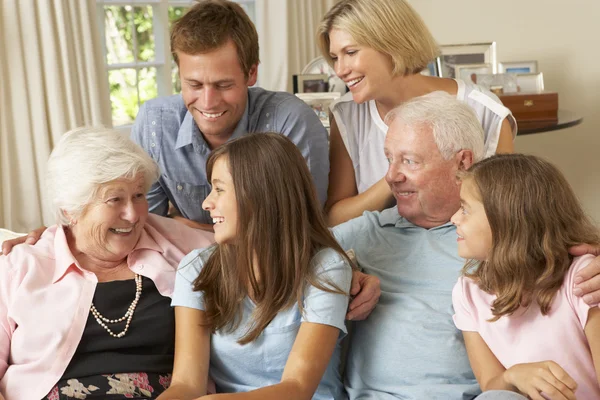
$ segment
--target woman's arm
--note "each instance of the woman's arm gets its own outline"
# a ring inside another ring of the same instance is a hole
[[[210,328],[205,325],[205,311],[184,307],[175,307],[175,318],[176,324],[174,368],[170,387],[156,399],[167,400],[173,399],[184,400],[192,399],[206,394],[207,388],[210,353]]]
[[[503,120],[501,127],[498,143],[496,149],[496,154],[505,153],[514,153],[514,138],[511,126],[509,122],[508,117]]]
[[[354,169],[352,161],[344,144],[334,118],[331,115],[330,138],[330,167],[328,193],[328,197],[325,207],[327,215],[327,221],[330,226],[334,226],[359,216],[365,211],[380,211],[393,205],[394,199],[388,184],[383,178],[364,192],[359,194],[356,186]]]
[[[585,334],[589,343],[591,352],[598,381],[600,382],[600,309],[597,307],[591,307],[588,313],[588,318],[585,327]]]
[[[550,399],[561,399],[575,400],[574,392],[577,386],[576,382],[557,364],[551,361],[547,361],[532,363],[517,364],[507,369],[501,364],[478,333],[465,331],[463,334],[466,348],[471,366],[482,391],[495,390],[507,390],[521,393],[528,396],[533,400],[544,400],[540,393],[544,392]]]
[[[339,336],[340,330],[332,326],[316,323],[302,322],[284,369],[280,383],[244,393],[211,395],[200,398],[203,400],[256,400],[311,400],[321,380],[334,351]]]

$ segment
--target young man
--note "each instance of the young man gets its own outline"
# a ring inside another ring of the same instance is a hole
[[[181,96],[177,95],[150,100],[141,107],[132,131],[132,139],[143,147],[160,166],[161,174],[158,182],[153,185],[148,195],[150,211],[162,215],[167,215],[170,202],[189,225],[211,230],[212,222],[208,213],[201,208],[201,204],[211,190],[206,178],[205,163],[211,150],[231,139],[254,132],[272,131],[285,135],[296,144],[306,159],[314,180],[320,201],[325,204],[329,169],[327,132],[312,109],[292,94],[268,91],[255,87],[259,57],[258,35],[254,26],[247,15],[237,3],[224,0],[204,0],[196,4],[172,27],[171,48],[179,68],[182,91]]]

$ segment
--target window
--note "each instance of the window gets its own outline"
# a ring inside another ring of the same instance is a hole
[[[142,103],[151,98],[179,93],[181,89],[176,66],[172,58],[169,46],[169,32],[171,24],[183,15],[194,2],[190,0],[131,0],[127,1],[111,0],[97,0],[98,13],[105,60],[107,66],[113,127],[127,127],[132,124]],[[255,0],[238,0],[253,21],[255,21]]]

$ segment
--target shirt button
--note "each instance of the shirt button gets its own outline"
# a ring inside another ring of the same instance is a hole
[[[154,137],[157,135],[155,134],[157,133],[153,132],[150,134]]]
[[[155,143],[151,143],[151,147],[155,147]]]
[[[270,113],[266,113],[266,117],[269,117],[270,115]]]
[[[139,270],[143,270],[144,269],[144,265],[140,265],[136,268]]]
[[[177,190],[181,191],[183,188],[181,185],[177,185]]]
[[[270,125],[271,124],[266,124],[266,128],[269,129]]]
[[[152,125],[156,125],[156,122],[154,121],[152,121]]]

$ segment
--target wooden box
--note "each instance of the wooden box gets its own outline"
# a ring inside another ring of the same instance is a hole
[[[554,92],[544,92],[540,93],[518,93],[498,95],[504,106],[510,109],[517,122],[518,125],[522,126],[530,124],[551,123],[556,123],[558,119],[558,93]]]

